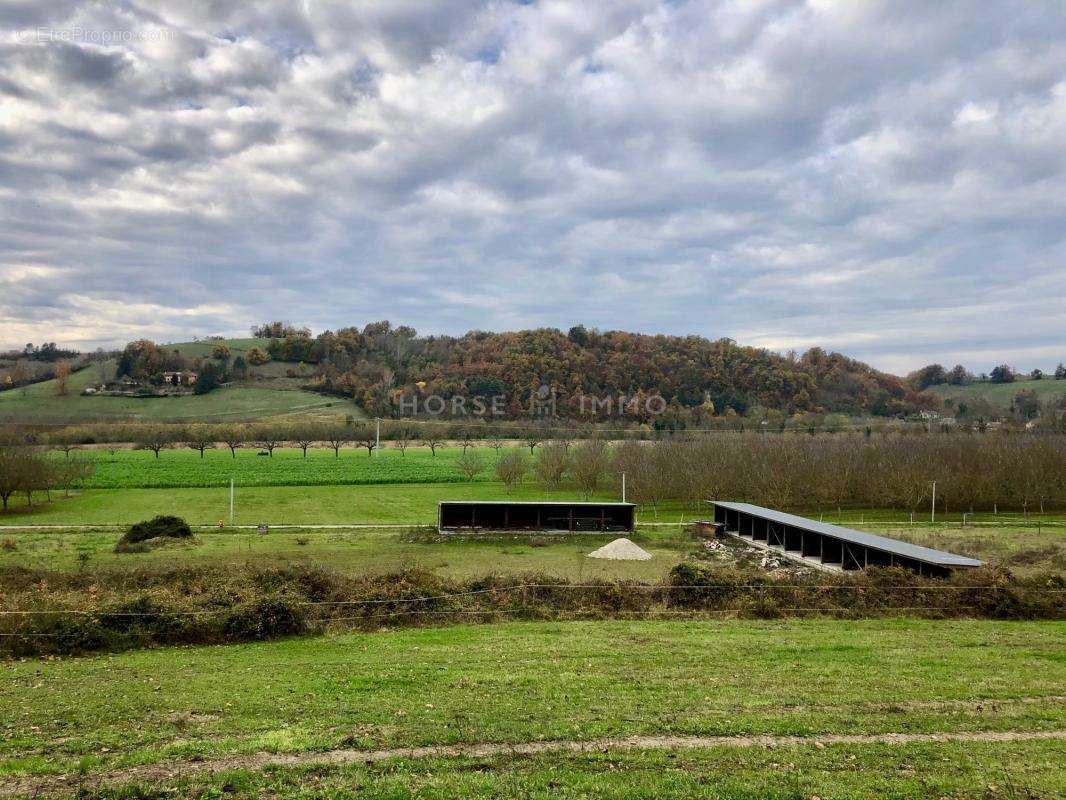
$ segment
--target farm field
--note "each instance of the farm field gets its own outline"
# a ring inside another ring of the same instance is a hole
[[[1009,383],[974,383],[966,386],[940,385],[930,387],[929,391],[941,398],[964,402],[983,399],[1003,409],[1009,408],[1014,398],[1020,390],[1032,390],[1041,402],[1056,397],[1066,395],[1066,381],[1045,378],[1040,380],[1019,380]]]
[[[419,566],[452,577],[473,577],[493,573],[541,572],[568,579],[595,577],[657,581],[670,569],[699,547],[681,525],[643,525],[630,537],[655,556],[651,562],[617,562],[588,559],[586,555],[610,539],[611,535],[548,537],[504,535],[481,539],[441,541],[429,532],[400,528],[335,529],[287,527],[277,528],[264,535],[248,529],[198,529],[193,543],[166,543],[143,553],[113,553],[121,529],[17,529],[0,531],[0,566],[69,570],[88,564],[105,569],[232,563],[235,567],[316,564],[354,574],[372,574]],[[1066,572],[1066,528],[1017,528],[963,529],[946,526],[917,526],[900,530],[869,529],[915,543],[969,555],[1006,568],[1019,576],[1048,571]]]
[[[372,797],[412,791],[447,797],[452,787],[486,797],[532,778],[534,787],[583,796],[651,796],[676,787],[685,796],[706,796],[708,781],[722,777],[725,797],[928,797],[954,792],[985,797],[1052,796],[1066,785],[1062,740],[1018,742],[824,743],[818,740],[839,734],[939,733],[961,735],[1062,731],[1066,722],[1066,624],[975,621],[750,621],[517,623],[405,630],[231,646],[166,649],[8,665],[8,680],[0,690],[0,771],[5,789],[27,795],[59,774],[127,783],[142,775],[167,786],[166,796],[199,797],[201,788],[228,783],[237,794],[300,784],[316,798],[361,788]],[[552,756],[487,755],[454,759],[397,760],[306,771],[335,750],[360,751],[408,746],[586,740],[638,736],[795,736],[801,739],[776,748],[743,746],[655,749]],[[241,754],[278,753],[297,760],[266,774],[244,766]],[[204,769],[229,770],[213,778],[196,776]],[[1037,794],[1007,794],[1021,786]]]
[[[521,486],[508,494],[503,484],[497,482],[455,483],[373,484],[354,486],[313,486],[238,487],[236,491],[235,525],[390,524],[407,525],[436,524],[438,502],[443,499],[575,499],[573,490],[546,491],[532,485]],[[146,489],[86,489],[65,497],[56,492],[52,503],[36,502],[30,510],[24,505],[24,498],[0,518],[1,525],[126,525],[159,514],[180,513],[190,524],[211,525],[228,518],[229,487]],[[677,520],[683,511],[670,511],[665,506],[659,516],[666,521]],[[615,499],[611,495],[600,492],[596,498]]]
[[[46,423],[112,421],[166,422],[225,422],[266,420],[275,417],[309,417],[344,421],[347,416],[364,417],[360,408],[353,401],[327,397],[286,385],[246,383],[220,388],[206,395],[159,398],[139,398],[84,396],[80,393],[88,386],[99,383],[99,373],[94,365],[70,375],[67,396],[55,396],[55,381],[46,381],[19,388],[0,392],[0,422],[23,422]],[[208,355],[216,342],[196,342],[164,345],[189,357]],[[241,354],[254,345],[265,346],[265,340],[241,339],[227,341],[233,355]],[[254,369],[268,379],[283,375],[286,369],[297,365],[270,363]]]
[[[335,454],[332,449],[321,447],[309,448],[306,459],[299,448],[277,448],[271,457],[258,456],[255,447],[238,450],[235,458],[226,447],[206,451],[201,459],[200,452],[185,448],[163,450],[158,458],[150,450],[92,449],[75,453],[73,457],[91,460],[93,473],[78,485],[85,488],[159,488],[228,486],[232,477],[238,486],[297,486],[459,482],[467,480],[459,471],[457,463],[463,451],[458,447],[438,448],[435,456],[427,447],[411,447],[404,453],[397,449],[383,449],[370,458],[366,449],[349,446]],[[476,480],[492,480],[496,454],[490,447],[471,448],[483,461],[483,470]],[[62,459],[64,455],[55,452],[52,457]]]
[[[473,540],[443,540],[432,534],[392,529],[279,529],[263,535],[247,530],[197,530],[194,542],[165,543],[144,553],[116,553],[112,551],[120,533],[112,530],[25,531],[0,534],[0,541],[11,541],[11,548],[0,547],[0,566],[55,570],[73,570],[87,566],[107,570],[231,564],[236,568],[294,565],[317,565],[351,574],[378,574],[419,567],[450,577],[469,578],[495,574],[542,573],[573,580],[593,578],[658,581],[698,545],[678,527],[648,528],[632,537],[654,557],[649,561],[613,561],[587,558],[587,554],[611,539],[612,535],[551,537],[499,536]]]

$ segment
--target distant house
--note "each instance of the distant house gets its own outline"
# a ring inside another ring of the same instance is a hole
[[[189,371],[168,371],[163,373],[163,384],[176,387],[183,386],[192,386],[195,382],[197,378],[197,374]]]

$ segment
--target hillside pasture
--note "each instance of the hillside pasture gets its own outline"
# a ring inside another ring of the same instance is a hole
[[[91,367],[73,374],[69,380],[69,394],[56,396],[54,382],[50,380],[24,387],[0,392],[0,422],[23,422],[44,423],[117,421],[164,422],[231,422],[259,420],[280,417],[308,417],[343,420],[347,416],[361,417],[362,413],[352,401],[328,397],[304,390],[268,388],[249,384],[240,384],[219,388],[207,394],[144,398],[82,395],[82,390],[97,381],[95,370]]]
[[[1003,410],[1009,409],[1014,397],[1022,390],[1032,390],[1041,402],[1066,395],[1066,380],[1056,380],[1052,378],[1044,378],[1040,380],[1016,380],[1010,383],[977,382],[968,385],[960,386],[946,384],[930,387],[928,390],[943,400],[952,400],[958,402],[971,402],[980,398]]]

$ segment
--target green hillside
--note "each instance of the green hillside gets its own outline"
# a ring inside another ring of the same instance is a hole
[[[295,388],[299,380],[283,378],[285,371],[297,365],[269,363],[255,368],[257,380],[218,389],[206,395],[150,398],[87,396],[80,393],[88,386],[98,383],[99,377],[95,366],[71,374],[67,396],[56,396],[54,380],[0,392],[0,422],[56,423],[82,421],[205,421],[212,422],[249,421],[284,415],[343,419],[347,416],[363,417],[362,412],[352,401],[329,397]],[[207,356],[217,341],[163,345],[188,357]],[[266,341],[257,339],[237,339],[225,341],[234,356]]]
[[[1056,380],[1049,377],[1039,380],[1019,380],[1009,383],[978,382],[963,386],[950,385],[946,384],[930,387],[929,391],[944,400],[953,400],[957,402],[970,402],[981,399],[1003,409],[1009,408],[1014,397],[1022,390],[1033,390],[1042,403],[1051,398],[1066,395],[1066,380]]]

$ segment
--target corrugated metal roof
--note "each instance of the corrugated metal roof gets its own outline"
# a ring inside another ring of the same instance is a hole
[[[802,529],[931,564],[949,567],[978,567],[984,564],[979,560],[947,552],[920,546],[894,539],[822,522],[746,503],[714,501],[714,505]]]
[[[495,500],[464,500],[462,501],[439,501],[439,505],[500,505],[523,506],[579,506],[602,507],[636,507],[633,503],[614,502],[558,501],[517,501]]]

